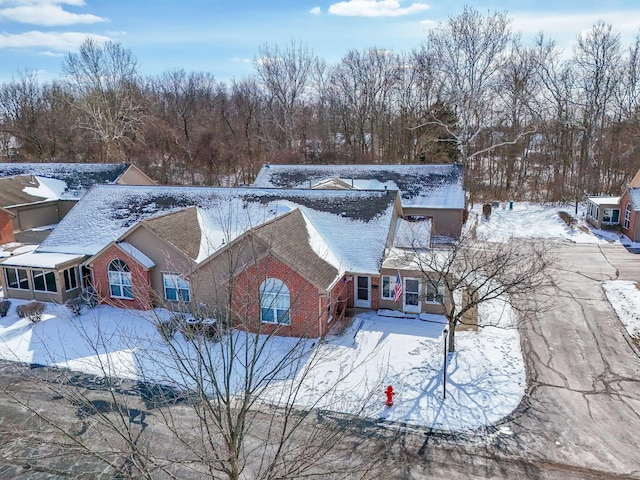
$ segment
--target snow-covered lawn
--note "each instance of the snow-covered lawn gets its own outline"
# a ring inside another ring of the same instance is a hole
[[[269,387],[262,397],[264,401],[276,403],[290,382],[302,382],[302,387],[296,401],[301,407],[310,406],[345,412],[353,412],[364,407],[364,416],[450,430],[471,429],[496,422],[509,413],[517,406],[524,392],[525,376],[517,329],[513,325],[510,307],[502,302],[496,302],[481,309],[481,315],[486,321],[506,328],[486,327],[479,332],[458,332],[457,337],[457,352],[448,358],[447,398],[443,400],[444,318],[428,314],[427,320],[385,317],[369,312],[355,317],[352,327],[340,336],[330,336],[325,342],[308,341],[305,362],[296,370],[301,378],[283,379]],[[24,302],[14,300],[8,316],[0,319],[0,358],[30,363],[52,364],[99,375],[111,375],[186,386],[177,370],[168,367],[170,354],[148,313],[120,310],[106,306],[99,306],[75,317],[63,306],[49,304],[42,322],[34,324],[17,317],[15,306]],[[273,362],[292,348],[296,339],[275,338],[264,361]],[[383,389],[390,384],[397,393],[393,408],[385,407]],[[174,341],[180,343],[180,351],[190,352],[188,342],[178,333]],[[308,374],[302,377],[307,361],[311,362],[315,358]],[[331,395],[325,395],[328,388],[333,390]]]
[[[511,210],[508,202],[500,202],[499,206],[493,208],[489,219],[485,219],[482,215],[482,204],[475,204],[471,210],[466,228],[473,228],[475,224],[477,238],[492,241],[503,241],[511,237],[518,238],[540,238],[564,240],[579,243],[604,243],[619,242],[626,246],[640,248],[640,243],[633,243],[628,238],[613,231],[594,229],[585,222],[586,204],[579,204],[577,217],[575,213],[575,204],[558,205],[558,204],[543,205],[524,202],[514,202]],[[564,211],[577,219],[576,226],[570,227],[559,217],[559,211]]]
[[[628,281],[616,280],[605,282],[603,285],[607,298],[614,309],[618,317],[630,335],[636,339],[636,342],[640,342],[640,291],[637,287],[636,282]]]

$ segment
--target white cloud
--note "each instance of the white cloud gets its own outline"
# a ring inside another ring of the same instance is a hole
[[[253,63],[252,59],[246,58],[235,57],[231,59],[235,62],[248,63]]]
[[[100,43],[110,40],[109,38],[101,35],[92,34],[81,32],[51,32],[31,31],[18,34],[12,34],[0,33],[0,49],[5,48],[44,48],[47,52],[56,51],[65,52],[78,49],[85,39],[89,37]]]
[[[422,3],[414,3],[402,8],[399,0],[348,0],[333,4],[329,8],[329,13],[334,15],[347,16],[384,17],[408,15],[426,10],[430,8],[428,4]]]
[[[542,30],[546,36],[553,37],[557,35],[570,34],[575,37],[581,33],[590,29],[597,21],[601,20],[613,26],[614,31],[624,34],[637,32],[640,27],[640,10],[632,11],[617,11],[562,14],[544,14],[538,13],[516,12],[509,14],[514,31],[526,34],[535,34]]]
[[[79,0],[14,0],[4,1],[0,0],[0,5],[5,5],[5,8],[0,8],[0,19],[6,19],[19,23],[43,26],[65,26],[77,24],[92,24],[106,21],[108,19],[91,14],[80,14],[69,12],[63,9],[61,4],[77,6],[83,6],[85,1]]]
[[[313,8],[308,12],[314,15],[320,15],[321,13],[321,8],[318,6],[317,6]]]

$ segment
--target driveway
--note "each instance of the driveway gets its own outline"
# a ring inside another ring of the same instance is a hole
[[[557,258],[556,288],[540,294],[553,296],[553,304],[522,329],[522,341],[529,379],[530,408],[510,425],[514,433],[508,449],[550,462],[609,476],[618,475],[640,478],[640,434],[640,360],[623,327],[607,300],[601,286],[602,281],[618,279],[640,281],[640,257],[617,245],[562,245],[554,248],[552,252]]]

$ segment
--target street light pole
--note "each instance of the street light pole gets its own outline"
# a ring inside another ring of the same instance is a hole
[[[445,326],[445,328],[443,331],[444,348],[443,369],[443,399],[446,399],[446,389],[447,367],[447,340],[448,330]]]

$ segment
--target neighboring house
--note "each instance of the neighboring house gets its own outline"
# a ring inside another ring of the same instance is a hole
[[[621,196],[595,196],[587,197],[587,208],[586,221],[596,228],[617,228],[633,242],[640,242],[640,171],[638,171]]]
[[[466,220],[466,196],[463,184],[463,167],[458,165],[272,165],[267,164],[262,167],[252,186],[262,188],[316,189],[375,190],[398,190],[401,196],[402,217],[423,216],[432,218],[434,235],[457,238],[461,235],[462,226]]]
[[[149,309],[157,306],[219,318],[230,318],[237,326],[285,335],[319,337],[325,335],[332,319],[349,307],[372,309],[384,308],[415,314],[422,312],[441,313],[445,295],[412,263],[401,258],[431,247],[434,216],[416,214],[429,209],[424,202],[412,208],[403,205],[402,192],[389,188],[360,190],[349,188],[313,189],[175,187],[98,185],[91,188],[34,252],[9,257],[0,263],[2,284],[7,297],[61,301],[91,287],[101,302],[124,308]],[[450,186],[457,201],[440,203],[459,208],[459,187],[456,180]],[[404,289],[399,299],[393,297],[398,276]],[[428,193],[424,183],[412,198]],[[440,190],[433,198],[448,198],[446,192]]]
[[[7,211],[0,211],[0,244],[16,241],[15,233],[38,229],[39,233],[35,233],[28,237],[29,243],[38,243],[45,238],[51,228],[60,221],[77,202],[82,195],[95,184],[144,185],[151,185],[155,183],[135,166],[127,164],[65,164],[43,163],[0,163],[0,208]],[[7,226],[7,221],[10,217],[12,225],[11,232]]]

